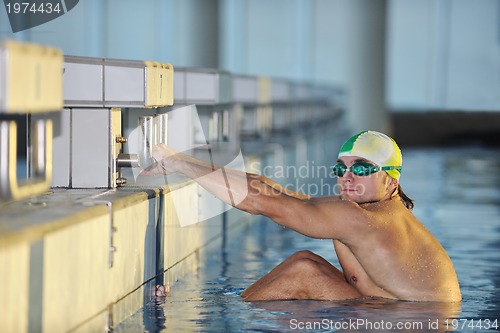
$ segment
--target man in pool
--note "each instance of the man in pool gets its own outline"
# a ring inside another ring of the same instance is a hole
[[[221,168],[228,180],[221,184],[218,177],[210,177],[214,166],[178,152],[163,144],[154,148],[154,156],[158,163],[156,167],[144,174],[180,172],[197,182],[220,199],[246,212],[264,215],[281,225],[312,238],[331,239],[342,270],[336,268],[323,258],[309,251],[299,251],[288,258],[242,293],[245,301],[297,299],[338,300],[372,297],[414,301],[458,302],[462,299],[456,274],[451,260],[439,242],[412,213],[413,201],[404,194],[399,183],[402,166],[401,151],[393,139],[381,133],[373,131],[364,131],[348,139],[341,148],[333,171],[338,177],[340,196],[313,198],[307,195],[290,191],[262,176]]]

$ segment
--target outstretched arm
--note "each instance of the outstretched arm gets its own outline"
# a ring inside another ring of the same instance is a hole
[[[265,177],[240,171],[213,165],[176,151],[168,146],[162,144],[154,147],[153,154],[158,163],[155,169],[144,173],[146,174],[163,173],[167,174],[179,172],[192,179],[221,200],[237,208],[250,213],[264,215],[278,223],[310,237],[321,238],[335,238],[339,239],[348,234],[355,224],[357,216],[367,213],[355,203],[340,200],[336,197],[322,198],[311,198],[310,196],[289,190]]]
[[[153,169],[144,171],[142,174],[146,175],[159,174],[168,174],[179,172],[194,180],[210,192],[225,202],[238,208],[256,214],[260,214],[255,207],[250,207],[242,202],[249,194],[275,195],[282,194],[302,200],[310,200],[311,196],[298,192],[292,191],[263,176],[223,167],[200,160],[188,155],[181,153],[166,145],[160,144],[153,149],[153,154],[158,163]]]

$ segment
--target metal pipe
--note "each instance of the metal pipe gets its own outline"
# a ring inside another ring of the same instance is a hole
[[[139,155],[137,154],[121,154],[123,153],[119,154],[116,160],[117,167],[138,167],[140,166]]]

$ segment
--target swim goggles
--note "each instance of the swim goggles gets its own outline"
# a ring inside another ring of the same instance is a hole
[[[347,170],[358,176],[367,176],[371,174],[379,171],[392,170],[398,170],[400,173],[403,167],[399,166],[384,166],[382,167],[365,162],[355,162],[352,166],[348,168],[345,164],[339,163],[333,166],[332,170],[335,175],[339,177],[343,177]]]

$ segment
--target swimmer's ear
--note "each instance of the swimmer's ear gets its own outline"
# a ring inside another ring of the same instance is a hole
[[[398,180],[393,178],[389,176],[388,189],[390,192],[391,190],[391,197],[392,197],[399,194],[399,182]],[[392,186],[392,191],[391,189]]]
[[[387,183],[389,187],[390,186],[394,186],[392,187],[397,188],[399,183],[400,182],[396,179],[392,177],[391,178],[388,174],[387,178],[388,176],[389,182]]]
[[[392,185],[396,187],[398,186],[399,182],[397,179],[390,177],[389,176],[390,180],[390,185]]]

